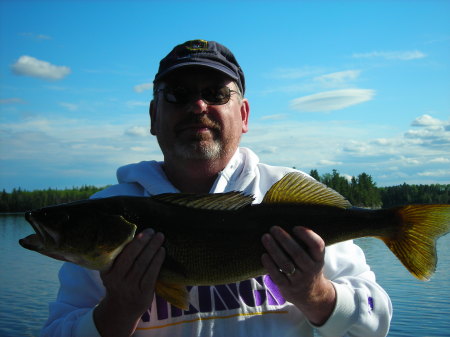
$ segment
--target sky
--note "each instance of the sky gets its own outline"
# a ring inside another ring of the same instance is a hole
[[[122,165],[147,160],[163,160],[155,138],[149,134],[148,104],[152,97],[152,82],[160,61],[175,45],[193,39],[217,40],[232,50],[245,73],[250,110],[250,131],[243,136],[241,145],[254,150],[264,163],[298,168],[306,172],[316,168],[320,175],[334,170],[349,178],[364,172],[371,175],[379,187],[403,184],[450,184],[450,1],[419,0],[399,1],[169,1],[44,1],[0,0],[0,189],[22,188],[28,190],[89,185],[102,186],[116,183],[115,170]]]

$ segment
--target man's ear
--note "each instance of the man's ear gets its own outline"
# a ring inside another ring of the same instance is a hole
[[[156,126],[155,128],[156,122],[156,104],[154,100],[153,99],[150,103],[149,109],[150,123],[150,132],[152,135],[156,135]]]
[[[247,133],[248,131],[248,124],[249,120],[250,108],[248,100],[244,98],[242,101],[241,110],[242,128],[242,133]]]

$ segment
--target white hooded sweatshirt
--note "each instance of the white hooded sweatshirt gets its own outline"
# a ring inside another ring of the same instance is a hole
[[[312,325],[294,305],[286,301],[268,275],[236,283],[223,285],[190,287],[190,310],[184,311],[172,306],[156,295],[151,306],[142,316],[134,336],[139,337],[167,336],[262,337],[268,336],[279,337],[314,337],[314,331],[321,336],[347,336],[378,337],[387,336],[392,315],[392,305],[388,296],[375,280],[375,276],[366,263],[362,250],[350,241],[326,247],[324,272],[326,277],[332,281],[337,293],[337,303],[331,316],[325,324],[319,327]],[[59,273],[60,287],[56,301],[51,303],[49,318],[42,331],[42,336],[63,337],[100,337],[93,320],[93,310],[106,293],[98,272],[86,269],[70,263],[65,263]],[[272,184],[294,169],[270,166],[260,163],[258,157],[248,149],[240,148],[226,167],[219,175],[210,193],[218,193],[239,190],[255,196],[255,203],[259,203]],[[119,184],[110,187],[93,196],[99,198],[120,195],[147,196],[164,193],[179,192],[168,180],[163,171],[161,162],[150,161],[127,165],[118,169],[117,175]]]

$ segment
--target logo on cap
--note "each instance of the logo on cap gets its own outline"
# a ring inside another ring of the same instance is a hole
[[[208,41],[204,40],[193,40],[186,42],[185,46],[186,48],[187,49],[191,51],[203,51],[208,49]]]

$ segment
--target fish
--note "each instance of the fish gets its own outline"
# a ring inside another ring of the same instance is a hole
[[[53,258],[71,262],[87,268],[102,271],[108,270],[125,246],[140,232],[148,227],[164,234],[166,255],[156,286],[156,293],[174,305],[185,310],[189,307],[189,296],[185,286],[215,285],[238,282],[265,274],[260,258],[265,251],[260,238],[276,224],[290,233],[295,226],[303,226],[309,228],[321,236],[327,246],[344,241],[364,237],[374,237],[383,241],[413,276],[421,280],[429,280],[436,268],[437,261],[436,240],[450,231],[450,204],[426,204],[408,205],[386,209],[367,209],[354,207],[339,193],[306,175],[292,171],[271,186],[261,203],[254,203],[254,197],[239,191],[211,194],[166,193],[147,197],[133,196],[118,196],[84,200],[32,210],[25,213],[25,217],[36,232],[18,241],[21,246]]]

